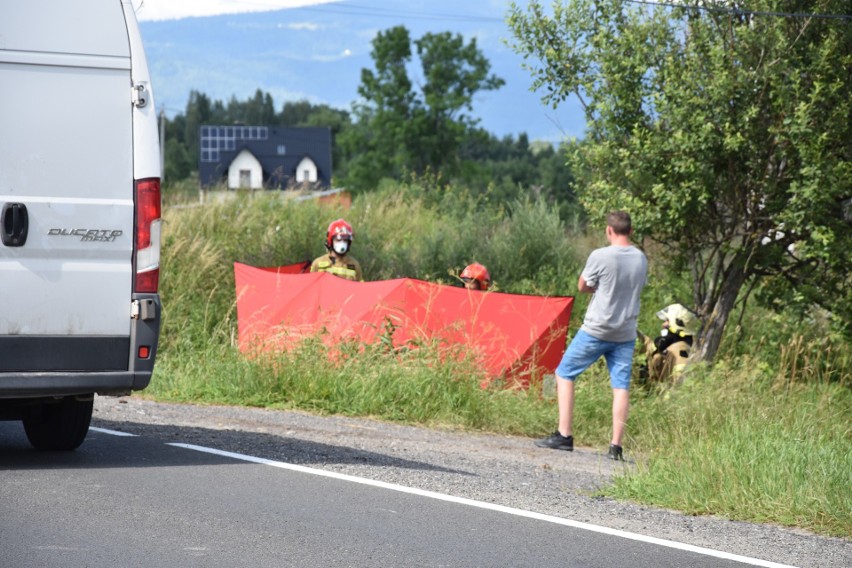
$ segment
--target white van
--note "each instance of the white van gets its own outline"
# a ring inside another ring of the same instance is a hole
[[[160,160],[156,113],[140,34],[131,0],[41,0],[37,2],[3,1],[0,5],[0,281],[0,420],[22,420],[30,444],[40,449],[71,450],[81,445],[89,429],[94,395],[122,395],[147,387],[153,370],[160,327],[160,302],[158,293],[160,221]]]

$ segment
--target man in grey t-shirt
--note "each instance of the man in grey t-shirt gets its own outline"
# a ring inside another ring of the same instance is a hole
[[[647,280],[647,260],[644,254],[631,243],[632,226],[630,216],[621,210],[608,213],[606,235],[610,246],[598,249],[591,253],[578,281],[579,292],[593,294],[581,328],[572,340],[556,372],[559,415],[558,430],[551,435],[536,442],[536,446],[571,451],[573,447],[574,380],[602,356],[606,359],[613,391],[613,432],[608,453],[610,459],[623,460],[621,443],[629,407],[629,387],[640,303],[640,294]]]

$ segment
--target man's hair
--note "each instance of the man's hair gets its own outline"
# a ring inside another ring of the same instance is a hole
[[[611,227],[614,233],[620,235],[629,235],[632,229],[631,219],[628,213],[624,211],[611,211],[607,216],[607,225]]]

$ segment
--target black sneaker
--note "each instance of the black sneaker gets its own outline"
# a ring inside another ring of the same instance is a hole
[[[535,445],[539,447],[569,451],[573,451],[573,436],[564,436],[559,433],[561,432],[556,431],[548,437],[535,441]]]
[[[623,451],[621,446],[613,444],[609,444],[609,449],[607,454],[607,458],[617,461],[624,461],[623,455]]]

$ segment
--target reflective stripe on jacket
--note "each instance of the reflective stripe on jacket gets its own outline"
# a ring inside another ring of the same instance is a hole
[[[329,253],[314,260],[310,268],[310,272],[328,272],[342,278],[353,281],[364,281],[359,263],[353,258],[347,255],[346,257],[332,257]]]

